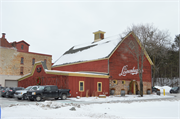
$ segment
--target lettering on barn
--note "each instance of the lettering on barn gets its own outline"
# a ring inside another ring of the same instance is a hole
[[[127,73],[128,75],[128,73],[132,75],[137,74],[138,74],[138,70],[137,68],[136,70],[134,65],[133,69],[128,70],[128,65],[124,65],[126,66],[123,66],[121,73],[120,72],[119,76],[126,76]]]
[[[137,67],[137,63],[134,59],[133,55],[128,53],[124,49],[129,42],[132,41],[139,43],[138,48],[143,48],[140,41],[132,31],[123,38],[121,38],[117,35],[112,37],[104,38],[103,35],[106,32],[98,31],[93,33],[95,34],[94,41],[88,44],[83,45],[74,46],[67,51],[54,63],[52,67],[48,70],[45,62],[36,62],[31,73],[22,77],[18,81],[18,86],[26,86],[39,84],[39,80],[41,83],[41,85],[56,85],[62,89],[71,89],[71,97],[83,96],[83,97],[103,95],[109,96],[110,91],[112,95],[119,95],[121,92],[121,90],[125,90],[125,94],[136,94],[140,87],[140,79],[138,75],[139,71]],[[144,83],[143,90],[145,91],[151,88],[151,66],[153,64],[149,56],[144,49],[145,59],[143,63],[144,69],[143,67],[144,73],[142,77]],[[39,71],[38,67],[42,68],[40,73],[36,72]],[[88,58],[84,56],[88,54]],[[37,80],[38,76],[40,79]],[[125,59],[122,57],[126,57]]]

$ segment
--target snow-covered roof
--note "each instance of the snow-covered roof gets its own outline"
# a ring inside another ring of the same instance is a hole
[[[45,69],[45,72],[49,74],[54,73],[58,74],[62,74],[66,75],[71,76],[80,75],[78,76],[82,75],[85,76],[83,75],[88,75],[101,76],[110,76],[106,73],[102,73],[92,72],[77,72],[65,71],[53,70],[49,70]],[[71,74],[72,74],[73,75],[71,75]]]
[[[120,34],[115,36],[106,38],[97,42],[93,42],[85,44],[78,45],[74,46],[63,54],[53,65],[53,67],[55,66],[68,64],[73,63],[88,61],[100,59],[107,58],[113,51],[114,50],[121,40]]]

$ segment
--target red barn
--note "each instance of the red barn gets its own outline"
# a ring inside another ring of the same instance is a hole
[[[109,95],[109,79],[108,81],[109,75],[90,73],[74,72],[64,71],[52,70],[48,70],[45,63],[43,62],[36,62],[32,71],[32,72],[24,76],[18,80],[18,86],[21,87],[26,87],[32,85],[57,85],[59,89],[70,89],[71,91],[71,96],[75,97],[78,96],[86,96],[86,95],[90,96],[94,96],[95,94],[99,95],[100,94],[104,94]]]
[[[126,93],[131,93],[136,94],[140,87],[140,80],[138,72],[138,64],[132,52],[134,50],[135,44],[138,44],[138,49],[143,49],[144,56],[143,65],[143,89],[145,94],[147,89],[151,89],[151,66],[153,64],[150,58],[147,53],[142,46],[139,40],[133,32],[131,32],[125,37],[122,40],[119,35],[107,38],[103,38],[105,32],[99,31],[93,33],[95,37],[94,42],[86,44],[74,46],[64,53],[53,65],[51,70],[47,70],[44,63],[36,63],[32,72],[25,76],[20,79],[18,85],[25,87],[30,85],[34,85],[38,84],[43,85],[58,85],[59,88],[67,88],[71,89],[72,96],[77,96],[81,95],[84,96],[88,93],[89,97],[95,94],[104,94],[108,95],[115,91],[115,94],[120,94],[121,89],[124,89]],[[41,70],[41,72],[38,72],[38,69]]]

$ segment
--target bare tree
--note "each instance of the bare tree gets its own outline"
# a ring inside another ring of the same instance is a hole
[[[131,54],[133,55],[137,62],[138,71],[140,80],[140,95],[143,96],[143,78],[142,80],[143,72],[143,65],[145,57],[146,54],[147,56],[147,52],[145,51],[149,51],[148,52],[151,57],[153,57],[154,70],[153,73],[153,79],[155,79],[155,72],[158,67],[155,67],[155,64],[157,64],[161,62],[162,61],[156,62],[155,63],[155,58],[158,57],[166,57],[167,55],[167,49],[164,47],[169,47],[167,46],[171,44],[169,42],[170,36],[168,32],[169,31],[162,31],[157,28],[152,25],[154,24],[141,24],[135,25],[133,24],[125,30],[122,34],[123,36],[128,34],[131,31],[133,31],[140,41],[139,42],[141,43],[134,42],[134,44],[135,48],[132,50],[130,50]],[[142,48],[139,48],[139,44],[140,46]],[[154,82],[153,80],[153,84],[154,86]]]
[[[172,47],[177,48],[179,48],[179,70],[180,68],[180,34],[175,36],[175,41],[174,39],[175,44],[172,45]],[[178,86],[180,86],[180,69],[179,72],[179,81]]]
[[[138,71],[140,80],[140,94],[142,98],[143,96],[143,83],[142,79],[143,73],[143,65],[145,57],[145,51],[140,42],[140,41],[138,42],[134,40],[132,40],[127,44],[126,42],[126,48],[128,48],[128,51],[132,54],[134,58],[137,62]]]

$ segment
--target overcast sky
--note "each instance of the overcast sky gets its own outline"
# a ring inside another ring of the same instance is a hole
[[[92,42],[94,39],[93,32],[100,30],[105,31],[105,38],[116,35],[121,33],[129,26],[133,24],[148,23],[153,24],[161,30],[169,30],[173,42],[175,35],[179,34],[180,21],[179,17],[180,13],[180,0],[162,0],[126,1],[119,0],[113,1],[108,0],[104,1],[97,1],[93,0],[85,1],[71,1],[63,0],[65,1],[57,0],[17,0],[0,0],[0,6],[1,10],[0,15],[0,33],[6,33],[6,37],[9,42],[25,40],[26,42],[30,44],[30,52],[36,52],[41,53],[48,54],[52,55],[52,62],[56,61],[64,52],[70,48],[75,45]]]

